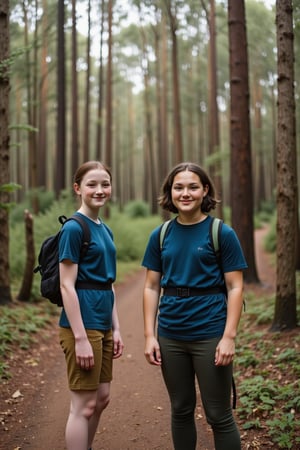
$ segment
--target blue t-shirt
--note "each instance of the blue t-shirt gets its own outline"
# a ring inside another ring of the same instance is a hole
[[[78,265],[78,280],[84,280],[95,281],[103,283],[113,283],[116,278],[116,251],[111,230],[102,222],[97,224],[84,215],[77,212],[89,225],[91,237],[90,243],[86,255],[80,261],[80,252],[82,241],[83,232],[80,224],[73,220],[66,222],[62,229],[59,244],[59,258],[60,262],[67,258]],[[112,290],[105,291],[92,289],[78,289],[77,291],[83,322],[86,329],[107,330],[111,329],[112,325],[112,312],[114,301],[114,295]],[[71,327],[63,307],[61,314],[59,325],[63,327]]]
[[[208,216],[202,222],[191,225],[182,225],[175,220],[171,221],[164,239],[162,251],[159,244],[160,225],[151,233],[142,263],[145,268],[162,273],[161,287],[180,287],[209,288],[217,286],[224,287],[224,278],[216,257],[210,237],[210,228],[212,217]],[[162,295],[159,306],[158,325],[158,334],[168,338],[186,340],[206,339],[222,335],[225,326],[227,310],[226,297],[224,293],[219,294],[184,297]],[[246,269],[247,265],[237,236],[233,229],[227,225],[223,223],[220,238],[221,260],[223,272],[228,272]]]

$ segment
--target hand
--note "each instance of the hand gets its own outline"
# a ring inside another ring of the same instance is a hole
[[[160,366],[161,364],[161,357],[160,348],[158,343],[155,337],[148,337],[150,338],[146,338],[145,349],[144,353],[147,360],[150,364]]]
[[[218,366],[225,366],[230,364],[233,360],[235,352],[235,342],[233,338],[223,337],[220,341],[216,349],[215,358],[215,365]]]
[[[114,330],[113,333],[113,340],[114,344],[113,351],[113,359],[116,359],[122,356],[123,352],[124,346],[119,330]]]
[[[87,337],[83,339],[77,340],[76,339],[75,344],[76,362],[82,369],[89,370],[93,368],[94,366],[94,356],[92,347]]]

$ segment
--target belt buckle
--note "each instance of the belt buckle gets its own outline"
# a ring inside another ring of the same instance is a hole
[[[177,296],[182,297],[188,297],[189,295],[189,288],[177,288]]]

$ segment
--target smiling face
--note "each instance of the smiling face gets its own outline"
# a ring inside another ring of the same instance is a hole
[[[171,190],[172,204],[177,208],[179,215],[184,215],[193,216],[195,219],[202,216],[201,209],[201,205],[204,198],[208,191],[208,186],[203,186],[202,182],[197,174],[188,170],[178,172],[174,178]]]
[[[80,184],[74,182],[74,190],[77,195],[81,196],[82,208],[87,211],[94,211],[98,212],[99,208],[103,206],[110,199],[112,187],[111,186],[111,178],[109,173],[105,169],[101,168],[98,168],[87,171],[82,178]]]

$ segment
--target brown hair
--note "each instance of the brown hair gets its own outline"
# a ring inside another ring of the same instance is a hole
[[[110,181],[112,181],[112,176],[109,168],[99,161],[88,161],[84,163],[76,170],[76,171],[73,178],[74,183],[78,185],[80,185],[85,174],[90,171],[96,169],[102,169],[106,171],[109,175],[110,177]]]
[[[178,209],[173,205],[171,191],[175,176],[179,173],[183,171],[190,171],[195,173],[199,178],[203,186],[207,186],[208,190],[207,194],[203,199],[201,206],[201,211],[205,213],[211,211],[209,210],[215,209],[216,205],[220,201],[215,198],[215,189],[212,181],[207,173],[198,165],[194,163],[190,162],[182,162],[174,167],[169,173],[165,179],[162,185],[161,192],[162,192],[158,199],[159,204],[162,208],[166,210],[174,213],[178,213]]]

